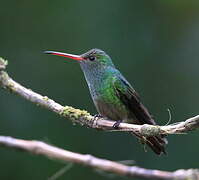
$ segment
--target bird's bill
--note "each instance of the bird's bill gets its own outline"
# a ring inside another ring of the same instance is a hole
[[[77,55],[76,55],[65,53],[53,51],[44,51],[45,54],[50,54],[54,55],[61,56],[69,58],[76,60],[84,60],[81,56]]]

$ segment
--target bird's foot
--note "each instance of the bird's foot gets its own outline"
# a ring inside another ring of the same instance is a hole
[[[99,118],[103,118],[103,116],[99,114],[95,114],[97,115],[94,115],[94,119]]]
[[[113,124],[113,128],[116,129],[118,129],[120,124],[122,121],[123,120],[119,120],[117,121]]]

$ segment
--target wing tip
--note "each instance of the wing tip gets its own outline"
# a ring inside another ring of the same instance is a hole
[[[156,136],[151,136],[153,137],[148,137],[146,143],[157,155],[161,155],[162,154],[167,155],[167,153],[165,149],[166,144],[168,144],[168,140],[167,142],[166,138],[164,138]]]

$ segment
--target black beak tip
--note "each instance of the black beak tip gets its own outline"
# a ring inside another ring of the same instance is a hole
[[[44,54],[52,54],[52,51],[43,51]]]

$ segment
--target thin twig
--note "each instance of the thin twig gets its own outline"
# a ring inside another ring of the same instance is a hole
[[[171,180],[185,180],[189,179],[194,180],[199,180],[199,170],[193,169],[183,170],[183,169],[172,172],[156,170],[147,169],[141,168],[137,166],[129,166],[116,162],[104,159],[101,159],[88,154],[82,154],[76,153],[52,146],[40,141],[34,141],[18,139],[10,137],[4,136],[0,136],[0,146],[4,146],[13,149],[22,150],[33,154],[46,156],[50,159],[58,160],[64,162],[70,162],[83,165],[88,166],[92,168],[97,169],[116,174],[121,176],[136,177],[148,179]]]
[[[83,125],[88,127],[93,128],[104,130],[111,130],[115,131],[113,127],[114,122],[113,121],[101,118],[96,118],[88,113],[87,111],[76,109],[70,106],[62,106],[46,96],[43,96],[39,94],[34,92],[30,89],[28,89],[16,82],[11,78],[9,76],[5,71],[7,63],[7,61],[4,61],[1,57],[0,62],[0,85],[11,92],[16,94],[37,105],[47,108],[47,109],[56,113],[63,117],[67,118],[75,123]],[[143,125],[130,124],[126,123],[121,123],[119,127],[116,131],[119,131],[133,132],[133,134],[136,134],[141,137],[144,136],[151,136],[163,134],[163,135],[174,134],[179,134],[187,132],[199,128],[199,115],[186,120],[186,121],[181,122],[164,126],[152,125],[145,124]]]

